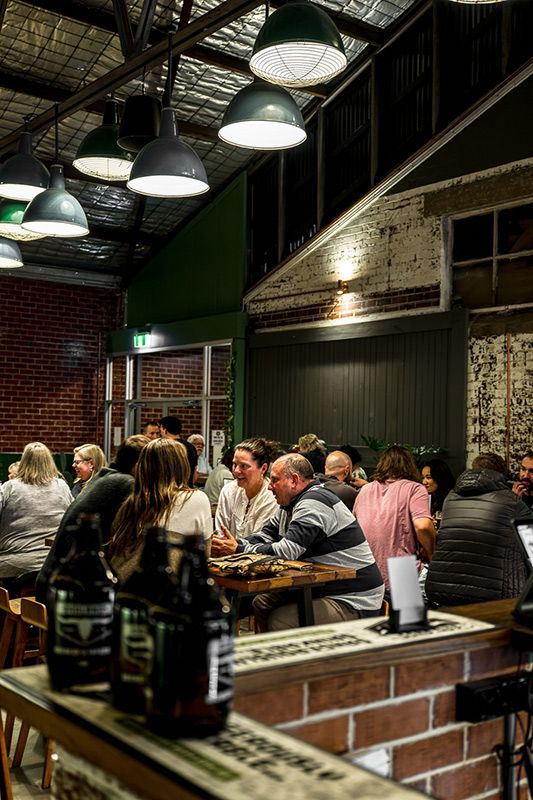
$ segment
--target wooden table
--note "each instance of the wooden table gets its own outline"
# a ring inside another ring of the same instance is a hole
[[[298,608],[299,623],[301,627],[315,625],[312,598],[312,589],[316,585],[356,578],[356,569],[313,563],[310,570],[302,571],[295,569],[289,569],[278,575],[260,577],[242,577],[230,576],[213,573],[214,581],[225,591],[232,603],[238,618],[242,598],[263,593],[283,590],[296,591],[297,595],[296,600]]]

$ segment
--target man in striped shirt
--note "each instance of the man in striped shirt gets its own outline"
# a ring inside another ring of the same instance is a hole
[[[313,606],[316,624],[326,624],[378,614],[382,604],[384,589],[382,578],[364,534],[352,514],[338,497],[314,480],[312,466],[306,458],[299,454],[289,454],[278,459],[272,464],[269,488],[273,493],[280,507],[277,513],[262,530],[245,539],[235,539],[227,529],[214,536],[212,542],[212,556],[220,556],[235,552],[251,552],[267,554],[290,560],[299,560],[356,569],[356,577],[329,585],[317,586],[314,593]],[[261,630],[281,630],[298,626],[297,606],[289,592],[276,592],[256,596],[254,600],[257,627]]]

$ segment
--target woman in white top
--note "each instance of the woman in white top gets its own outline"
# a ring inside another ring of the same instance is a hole
[[[37,441],[26,445],[20,460],[17,477],[5,483],[0,490],[0,583],[15,592],[18,588],[17,581],[22,589],[34,580],[48,553],[44,538],[55,534],[63,515],[73,500],[69,487],[60,475],[47,446]]]
[[[278,506],[273,494],[268,489],[268,481],[265,476],[272,458],[272,448],[263,438],[245,440],[236,446],[232,464],[232,470],[235,480],[225,485],[220,493],[215,520],[215,530],[221,532],[226,528],[233,536],[246,537],[260,530],[276,514]]]
[[[205,494],[188,486],[190,469],[185,448],[179,441],[160,438],[152,441],[143,448],[138,459],[133,492],[122,504],[112,525],[112,537],[107,550],[111,563],[121,582],[125,581],[138,565],[144,541],[144,531],[147,527],[162,526],[168,530],[170,543],[179,544],[183,536],[203,533],[208,551],[213,530],[209,499]],[[170,556],[172,567],[177,564],[177,552],[171,549]]]

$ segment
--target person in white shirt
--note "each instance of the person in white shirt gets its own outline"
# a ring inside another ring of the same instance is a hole
[[[205,454],[205,442],[204,437],[200,434],[193,434],[188,437],[187,441],[195,447],[198,457],[197,470],[195,478],[195,486],[204,486],[208,476],[211,473],[212,469]]]
[[[232,535],[245,538],[260,530],[277,513],[277,503],[272,493],[268,491],[268,481],[264,478],[272,459],[272,449],[269,443],[260,438],[246,440],[236,445],[232,465],[232,470],[235,480],[225,485],[220,493],[215,520],[215,530],[222,533],[226,528]]]
[[[112,537],[107,549],[111,564],[121,582],[125,581],[137,567],[144,542],[144,532],[147,527],[161,526],[167,529],[170,544],[179,545],[184,536],[202,534],[206,541],[206,550],[209,555],[212,526],[210,503],[205,493],[188,487],[190,469],[186,451],[182,442],[161,438],[152,441],[142,449],[137,464],[134,487],[132,493],[119,508],[111,529]],[[172,568],[177,565],[179,549],[171,548],[169,556]]]

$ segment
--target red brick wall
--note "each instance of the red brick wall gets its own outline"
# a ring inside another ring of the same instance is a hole
[[[67,451],[84,442],[102,443],[105,351],[104,333],[122,325],[122,296],[114,290],[23,279],[5,275],[0,277],[0,306],[2,310],[0,321],[0,403],[1,427],[0,450],[19,452],[29,440],[42,440],[54,451]]]
[[[419,789],[440,800],[463,800],[480,796],[494,800],[501,797],[501,780],[499,764],[493,749],[504,740],[503,718],[475,725],[455,722],[455,684],[515,670],[518,656],[510,647],[410,661],[395,666],[353,671],[336,677],[308,680],[303,676],[300,682],[263,691],[236,695],[236,710],[267,724],[274,725],[297,737],[337,754],[353,758],[373,750],[386,750],[391,766],[391,777]],[[520,744],[521,733],[518,727],[517,737]]]
[[[339,297],[333,296],[329,299],[308,305],[266,311],[256,314],[251,309],[251,320],[255,329],[267,328],[329,320],[350,320],[356,317],[363,318],[371,314],[385,313],[434,307],[437,311],[440,303],[440,289],[438,285],[406,289],[368,293],[363,296],[357,296],[352,293]]]

